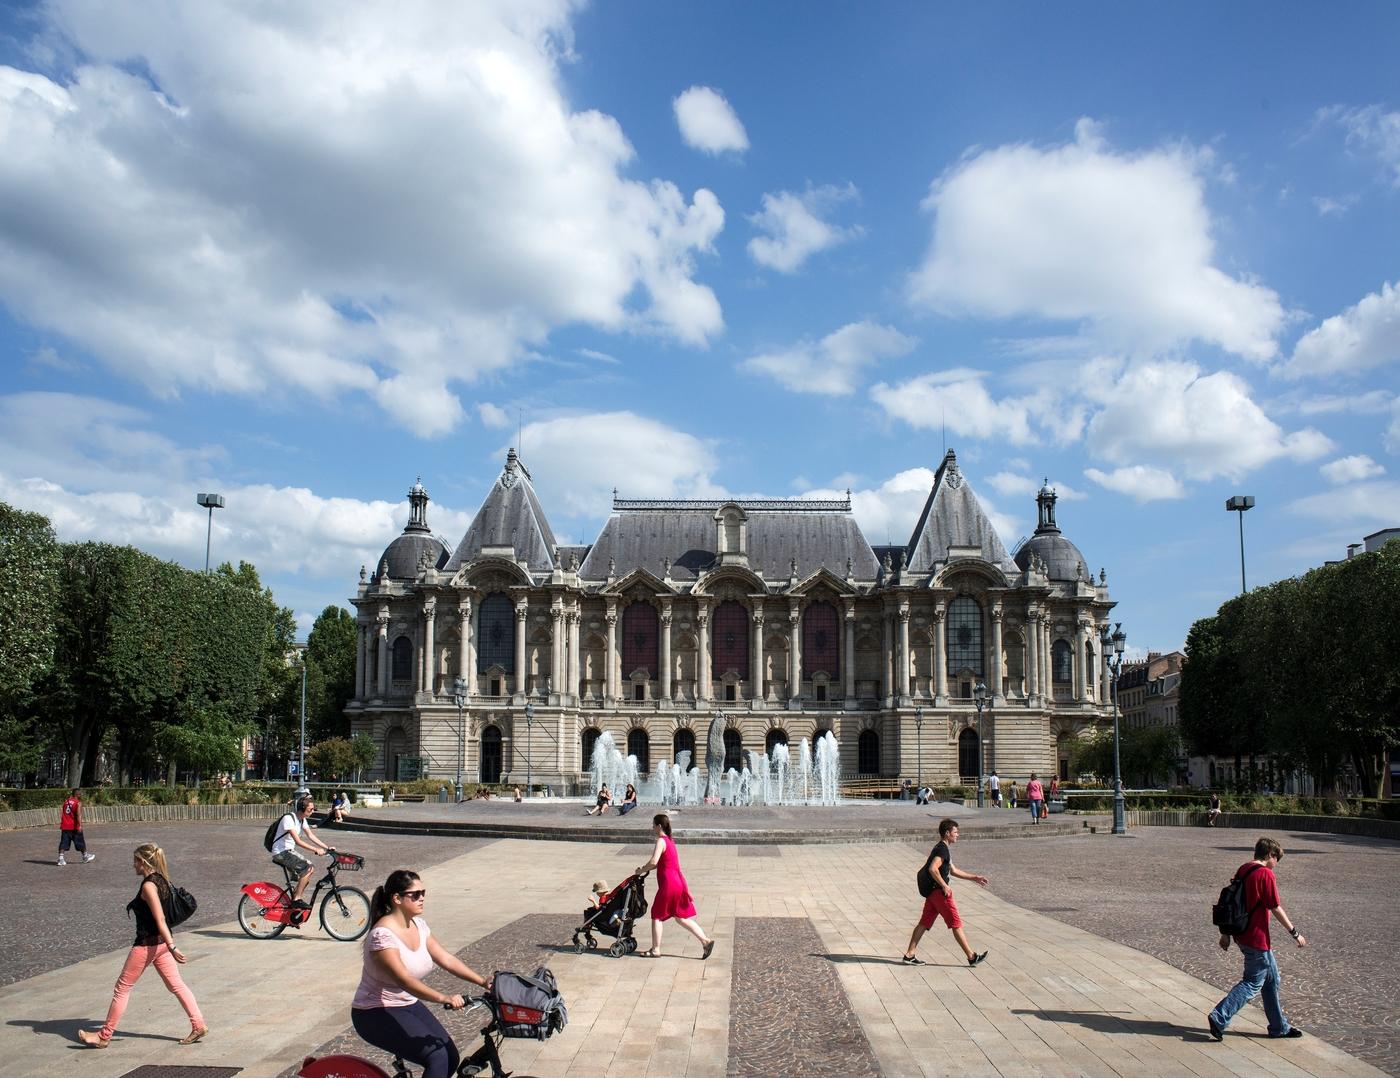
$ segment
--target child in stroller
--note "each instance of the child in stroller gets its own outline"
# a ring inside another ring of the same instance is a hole
[[[600,895],[595,884],[596,906],[591,906],[584,911],[584,922],[574,931],[572,939],[575,953],[580,953],[586,948],[595,950],[598,946],[594,933],[616,938],[607,951],[614,957],[636,952],[637,944],[633,934],[634,923],[648,911],[643,884],[646,874],[634,874],[627,877],[612,891]]]

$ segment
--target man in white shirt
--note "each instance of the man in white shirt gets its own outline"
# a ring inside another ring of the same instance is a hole
[[[992,804],[997,807],[1001,807],[1001,794],[999,777],[994,769],[987,780]]]
[[[281,819],[272,845],[273,862],[288,869],[297,880],[292,898],[295,905],[305,905],[302,896],[310,880],[312,873],[311,863],[296,851],[297,846],[318,854],[329,854],[329,848],[314,835],[307,821],[314,808],[314,799],[309,795],[303,795],[297,799],[294,813],[287,813]]]

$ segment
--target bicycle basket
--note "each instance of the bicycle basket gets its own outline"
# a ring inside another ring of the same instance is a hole
[[[339,871],[359,871],[363,869],[364,865],[364,857],[357,855],[338,852],[335,857],[335,863]]]

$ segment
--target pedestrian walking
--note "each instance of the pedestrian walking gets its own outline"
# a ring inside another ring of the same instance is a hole
[[[81,804],[81,791],[77,788],[72,788],[69,796],[63,803],[60,816],[60,840],[58,857],[56,863],[60,867],[67,865],[65,855],[70,846],[74,848],[84,864],[95,860],[95,855],[87,851],[82,825]]]
[[[969,966],[976,967],[986,959],[988,951],[975,952],[969,943],[953,896],[951,877],[972,881],[985,888],[988,883],[987,877],[969,873],[955,867],[952,862],[950,846],[958,842],[959,826],[956,820],[947,817],[939,823],[939,841],[932,850],[925,867],[932,879],[933,889],[925,900],[921,917],[912,932],[909,944],[901,959],[904,965],[921,965],[926,964],[916,956],[917,944],[930,928],[941,915],[965,955]]]
[[[168,867],[163,851],[156,844],[148,843],[135,848],[132,868],[142,879],[138,892],[125,909],[135,918],[136,936],[116,983],[106,1020],[99,1031],[79,1030],[78,1037],[83,1044],[100,1050],[107,1047],[127,1006],[131,990],[147,968],[153,965],[167,988],[179,1001],[191,1022],[191,1030],[179,1043],[187,1046],[201,1040],[209,1031],[193,994],[180,975],[178,965],[187,962],[186,957],[174,941],[167,914],[172,893]]]
[[[1033,824],[1039,824],[1041,817],[1041,810],[1044,797],[1043,786],[1037,777],[1037,773],[1032,772],[1026,788],[1026,796],[1030,803],[1031,815]]]
[[[993,769],[987,781],[991,801],[994,807],[1001,807],[1002,801],[1002,797],[1000,787],[1000,781],[996,771]]]
[[[1018,794],[1015,780],[1011,780],[1008,790],[1009,806],[1013,810],[1017,808],[1018,802]]]
[[[643,957],[660,957],[664,921],[673,919],[702,943],[702,959],[708,959],[716,942],[707,936],[695,920],[697,912],[681,870],[668,814],[659,812],[653,818],[653,830],[656,840],[652,855],[648,862],[635,870],[639,876],[655,869],[657,873],[657,890],[651,905],[652,925],[652,945],[649,951],[638,952]]]
[[[1271,947],[1269,924],[1271,918],[1278,921],[1293,938],[1299,948],[1305,947],[1307,942],[1282,907],[1274,871],[1285,852],[1276,840],[1261,836],[1254,847],[1254,859],[1240,866],[1235,876],[1244,880],[1245,907],[1249,912],[1247,928],[1233,939],[1244,956],[1243,977],[1207,1016],[1210,1033],[1219,1042],[1234,1015],[1256,995],[1261,994],[1270,1038],[1296,1038],[1304,1036],[1299,1028],[1291,1025],[1283,1014],[1280,996],[1281,976]],[[1219,939],[1221,950],[1228,950],[1232,937],[1222,933]]]

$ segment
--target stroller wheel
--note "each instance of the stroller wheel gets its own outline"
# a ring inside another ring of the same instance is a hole
[[[587,938],[587,946],[589,950],[594,950],[598,948],[598,941],[591,936]]]
[[[573,950],[575,954],[581,954],[585,948],[583,941],[579,940],[575,940],[573,944]]]
[[[637,940],[633,937],[628,937],[625,942],[627,954],[635,953],[637,949]]]
[[[624,952],[625,946],[621,941],[614,943],[609,947],[608,952],[611,957],[620,957]]]

